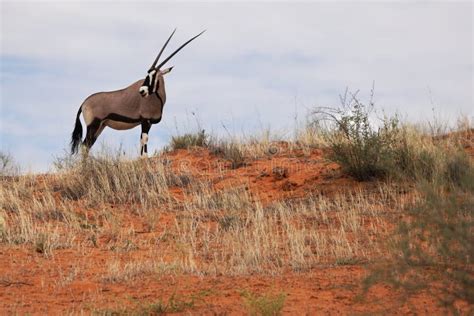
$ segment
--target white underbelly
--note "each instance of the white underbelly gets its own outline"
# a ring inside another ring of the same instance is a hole
[[[125,130],[133,128],[141,124],[139,123],[129,123],[116,121],[110,120],[105,120],[103,124],[113,129],[120,130]]]

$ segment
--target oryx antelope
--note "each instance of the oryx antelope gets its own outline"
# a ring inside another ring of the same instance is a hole
[[[147,150],[148,134],[152,124],[156,124],[161,121],[163,108],[166,101],[166,96],[164,80],[163,76],[172,70],[172,67],[161,69],[172,57],[188,44],[203,33],[204,31],[190,39],[177,49],[168,57],[157,66],[156,65],[160,57],[176,30],[176,28],[171,34],[161,49],[147,73],[145,79],[139,80],[124,89],[110,92],[102,92],[96,93],[88,97],[82,104],[77,113],[75,127],[72,134],[71,147],[71,154],[77,153],[82,137],[82,126],[80,120],[80,115],[82,111],[85,123],[87,126],[87,132],[83,144],[87,151],[91,148],[100,134],[106,126],[118,130],[125,130],[141,125],[141,155],[147,155]]]

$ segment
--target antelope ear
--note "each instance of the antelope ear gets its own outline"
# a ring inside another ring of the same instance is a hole
[[[172,66],[163,70],[161,70],[161,74],[164,75],[168,73],[172,70],[174,66]]]

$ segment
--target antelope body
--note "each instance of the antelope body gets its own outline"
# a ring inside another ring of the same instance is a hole
[[[77,153],[82,137],[82,126],[80,120],[80,114],[83,113],[83,118],[87,128],[86,136],[83,142],[84,147],[88,150],[92,147],[99,136],[105,127],[109,127],[118,130],[126,130],[141,125],[141,154],[146,156],[147,150],[148,134],[152,124],[156,124],[161,121],[164,105],[166,101],[166,96],[165,85],[163,76],[172,70],[173,66],[162,70],[161,67],[186,45],[196,38],[201,35],[204,31],[187,41],[167,58],[157,66],[155,66],[175,31],[173,31],[156,58],[149,70],[145,79],[139,80],[124,89],[110,92],[102,92],[96,93],[88,97],[82,104],[77,113],[75,127],[72,134],[71,145],[71,154]]]

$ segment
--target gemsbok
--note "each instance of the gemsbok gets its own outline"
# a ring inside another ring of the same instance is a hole
[[[147,155],[148,134],[152,125],[161,122],[163,109],[166,99],[165,85],[163,76],[172,70],[172,67],[161,69],[168,61],[184,47],[203,33],[203,31],[183,44],[157,66],[156,65],[160,57],[176,30],[176,28],[171,34],[161,49],[147,73],[145,79],[139,80],[124,89],[110,92],[101,92],[90,95],[82,104],[77,113],[75,127],[72,134],[71,145],[71,154],[77,153],[80,142],[81,143],[83,130],[80,120],[80,114],[83,113],[83,118],[87,127],[87,132],[83,144],[88,152],[106,126],[118,130],[126,130],[141,125],[141,135],[140,139],[141,147],[141,155]]]

